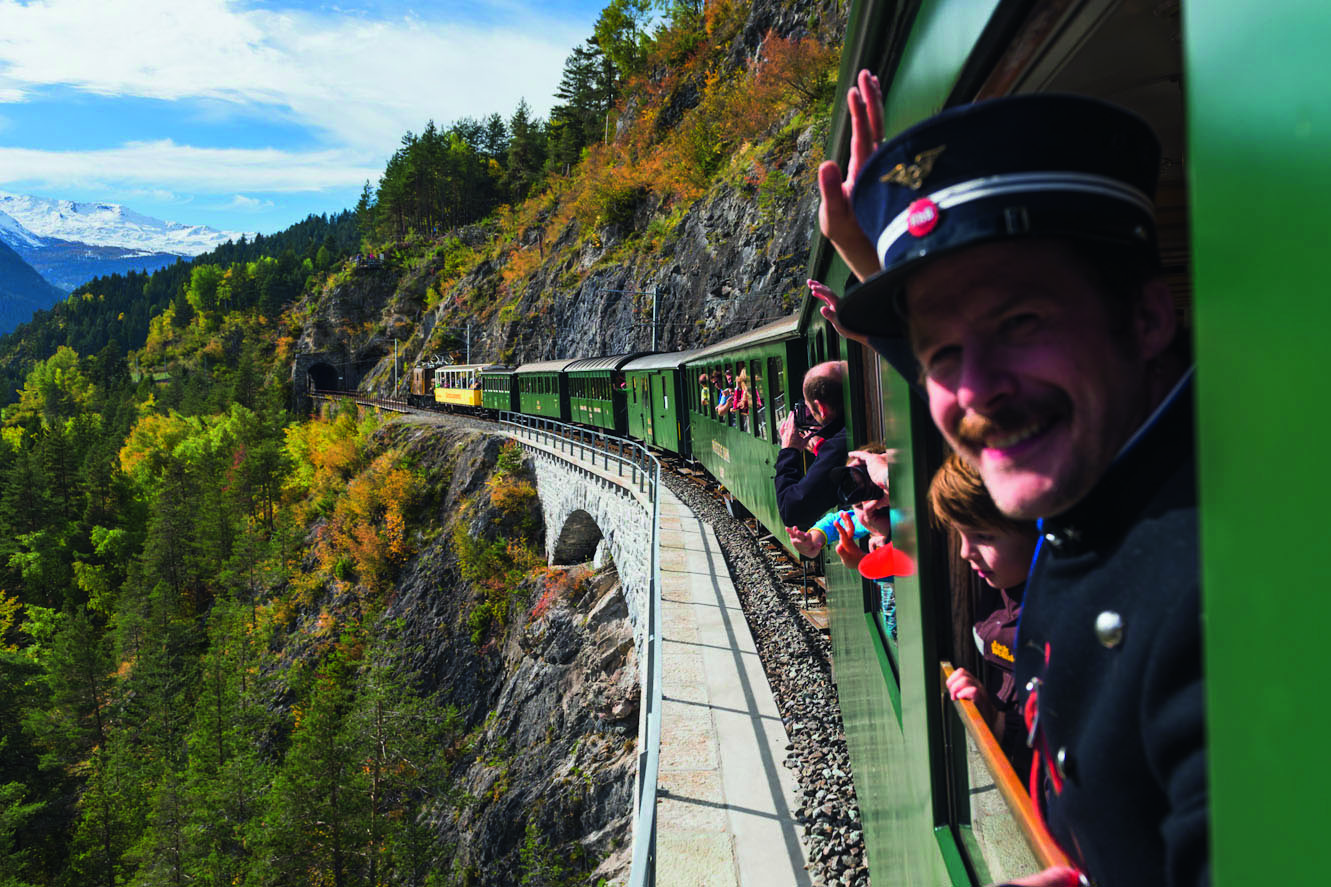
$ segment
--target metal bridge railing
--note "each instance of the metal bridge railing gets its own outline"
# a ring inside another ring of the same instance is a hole
[[[650,569],[646,605],[644,659],[641,669],[641,700],[635,798],[634,845],[629,887],[653,887],[656,873],[656,802],[659,767],[663,678],[660,617],[661,607],[661,588],[659,554],[660,480],[660,463],[652,453],[641,444],[596,431],[542,418],[501,411],[500,422],[511,429],[515,437],[542,445],[583,461],[601,459],[606,470],[615,461],[620,477],[629,470],[632,483],[648,495],[651,513]]]

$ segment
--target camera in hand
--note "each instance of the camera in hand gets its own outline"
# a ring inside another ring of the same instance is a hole
[[[794,417],[795,426],[800,429],[809,430],[819,428],[821,423],[815,418],[807,406],[804,401],[796,401],[793,406],[792,410]]]
[[[830,478],[836,486],[839,501],[844,506],[850,506],[863,501],[879,499],[884,495],[884,490],[870,479],[867,469],[862,465],[855,464],[835,468],[830,473]]]

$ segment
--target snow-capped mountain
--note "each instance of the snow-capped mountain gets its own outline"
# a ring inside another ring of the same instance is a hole
[[[215,248],[228,240],[238,240],[243,232],[221,231],[203,225],[188,225],[148,217],[118,204],[104,203],[85,203],[0,192],[0,211],[32,235],[92,245],[141,251],[145,254],[166,253],[191,257]],[[0,218],[0,236],[17,249],[4,222]]]
[[[13,249],[21,246],[34,247],[39,247],[43,245],[43,239],[20,224],[12,216],[0,211],[0,241],[7,243]]]

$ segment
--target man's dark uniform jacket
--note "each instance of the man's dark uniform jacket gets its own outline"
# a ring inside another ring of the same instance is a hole
[[[1190,383],[1184,384],[1115,462],[1089,495],[1068,511],[1042,523],[1043,537],[1029,583],[1019,629],[1016,674],[1028,723],[1035,716],[1035,748],[1044,761],[1043,797],[1049,829],[1071,858],[1099,887],[1141,887],[1209,884],[1208,803],[1202,680],[1196,492]]]
[[[779,513],[784,525],[808,529],[829,511],[839,506],[836,486],[829,477],[832,469],[845,465],[847,454],[846,432],[842,425],[832,434],[826,435],[815,456],[807,451],[785,446],[779,452],[775,467],[775,485]],[[805,471],[805,460],[809,458],[814,459]]]

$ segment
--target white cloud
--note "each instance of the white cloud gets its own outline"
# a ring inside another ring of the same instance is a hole
[[[327,140],[384,155],[407,129],[418,131],[430,117],[441,124],[465,115],[479,116],[496,111],[507,116],[524,95],[537,114],[547,114],[565,57],[590,31],[591,21],[552,20],[535,6],[507,13],[496,27],[421,20],[414,16],[376,23],[359,17],[244,9],[226,0],[49,0],[25,3],[0,0],[0,101],[12,101],[41,87],[62,85],[95,94],[166,99],[209,99],[244,106],[272,106],[288,109],[292,119],[323,131]]]
[[[274,207],[275,205],[272,200],[254,198],[241,194],[236,194],[230,202],[224,206],[227,209],[232,209],[246,211],[257,211]]]
[[[362,153],[342,149],[296,152],[267,149],[197,148],[163,140],[89,151],[52,151],[0,147],[0,182],[36,183],[59,190],[73,186],[105,191],[114,186],[168,191],[175,189],[199,193],[234,194],[239,191],[288,193],[361,186],[366,180],[376,181],[383,165]]]
[[[158,203],[174,203],[185,204],[192,201],[192,195],[180,194],[167,189],[155,188],[126,188],[121,193],[128,197],[142,197]]]

